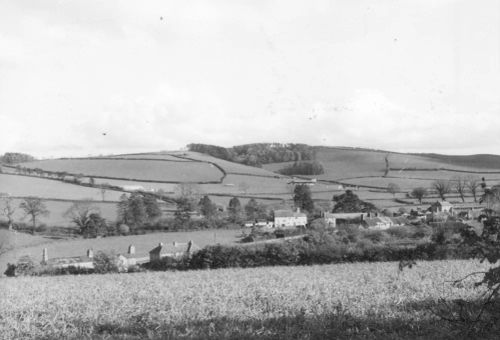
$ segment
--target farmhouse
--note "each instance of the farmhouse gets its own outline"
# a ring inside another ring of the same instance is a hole
[[[307,215],[300,212],[300,208],[295,211],[285,210],[274,210],[274,226],[277,228],[285,228],[303,226],[307,226]]]
[[[467,203],[469,202],[464,202],[466,203],[457,203],[453,205],[453,211],[455,215],[469,219],[471,219],[478,218],[481,214],[484,207],[477,203],[473,202]]]
[[[48,252],[47,248],[44,247],[42,257],[42,264],[49,265],[58,268],[66,268],[70,267],[81,268],[86,268],[90,269],[94,267],[93,260],[94,254],[92,249],[88,249],[86,256],[69,257],[61,258],[57,258],[49,259]]]
[[[453,212],[453,206],[450,202],[444,201],[437,201],[430,206],[429,209],[431,212],[440,213],[447,213],[452,214]]]

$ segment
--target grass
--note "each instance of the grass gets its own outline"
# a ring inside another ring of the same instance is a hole
[[[36,196],[48,198],[74,200],[91,199],[100,201],[102,197],[100,189],[96,188],[86,187],[49,179],[25,176],[0,174],[0,192],[7,193],[11,196],[15,197]],[[105,200],[110,201],[118,201],[122,192],[117,191],[107,190],[105,196]]]
[[[147,256],[150,250],[157,246],[159,242],[167,243],[178,242],[186,242],[191,240],[200,247],[218,243],[224,244],[233,243],[239,240],[240,230],[203,230],[201,231],[179,232],[153,233],[142,235],[120,236],[109,237],[94,239],[82,239],[54,241],[46,245],[38,245],[27,247],[21,247],[18,243],[15,252],[10,252],[0,257],[0,272],[4,271],[8,262],[15,262],[21,257],[25,255],[32,257],[36,261],[41,260],[41,256],[43,248],[47,248],[50,257],[67,257],[84,255],[87,249],[91,248],[95,251],[110,251],[114,250],[118,253],[125,253],[129,245],[132,244],[136,247],[137,254]]]
[[[200,162],[172,162],[157,160],[142,160],[110,159],[63,159],[47,160],[25,163],[21,165],[30,168],[38,168],[54,172],[63,171],[74,174],[82,173],[86,176],[105,177],[120,179],[155,181],[192,182],[218,181],[223,175],[221,171],[211,164]]]
[[[462,338],[461,329],[443,322],[432,313],[440,298],[474,300],[482,291],[473,287],[473,279],[469,279],[459,286],[452,286],[450,281],[487,266],[473,261],[437,261],[420,263],[413,269],[399,272],[396,263],[368,263],[297,267],[274,267],[177,272],[4,279],[0,280],[2,294],[0,306],[0,335],[6,339],[51,339],[55,338],[76,339],[82,338],[105,339],[323,339],[329,338],[354,339],[435,339],[440,338],[447,339]]]

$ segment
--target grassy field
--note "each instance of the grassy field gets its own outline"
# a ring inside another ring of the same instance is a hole
[[[82,173],[86,176],[104,177],[155,181],[193,182],[212,181],[218,181],[224,175],[221,171],[213,165],[201,162],[170,162],[158,160],[91,159],[55,159],[24,163],[22,165],[29,168],[38,168],[50,171],[65,171],[69,173],[76,174]]]
[[[0,192],[7,193],[11,196],[15,197],[38,196],[44,198],[75,200],[91,199],[92,200],[101,201],[102,197],[100,189],[81,186],[55,180],[33,177],[12,175],[0,174]],[[110,190],[106,190],[105,201],[118,201],[123,192]]]
[[[469,261],[420,262],[414,269],[399,272],[396,263],[368,263],[329,265],[304,267],[273,267],[199,271],[4,279],[0,279],[0,339],[52,339],[56,338],[75,339],[87,338],[98,339],[383,339],[449,339],[464,338],[463,330],[438,319],[433,312],[440,298],[474,300],[483,290],[472,285],[475,279],[467,279],[461,286],[454,286],[448,281],[460,278],[473,271],[484,269],[487,265]]]
[[[3,273],[8,262],[15,262],[21,257],[26,255],[31,257],[35,260],[41,260],[41,256],[43,248],[47,248],[50,257],[67,257],[85,255],[87,249],[91,248],[95,251],[114,251],[118,253],[125,253],[131,243],[136,247],[137,254],[147,256],[150,250],[157,246],[159,242],[167,243],[178,242],[187,242],[191,240],[200,247],[216,243],[227,244],[234,243],[239,240],[240,230],[201,230],[203,231],[181,232],[155,233],[142,235],[118,236],[93,239],[58,240],[48,244],[28,246],[26,239],[30,239],[31,235],[17,233],[17,237],[23,237],[22,243],[12,243],[17,247],[15,251],[6,253],[0,257],[0,272]]]

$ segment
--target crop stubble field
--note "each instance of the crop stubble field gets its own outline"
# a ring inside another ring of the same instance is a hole
[[[488,266],[471,261],[419,262],[413,269],[399,272],[395,262],[343,264],[303,267],[268,267],[252,269],[234,269],[176,272],[0,279],[1,298],[0,309],[0,335],[1,339],[54,338],[213,338],[251,338],[314,339],[338,337],[343,338],[452,338],[457,335],[454,329],[436,318],[431,312],[439,298],[468,300],[476,298],[483,290],[473,286],[474,279],[469,279],[456,288],[448,281],[462,277],[473,271],[484,269]]]

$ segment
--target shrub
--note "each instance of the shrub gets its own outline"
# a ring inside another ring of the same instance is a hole
[[[112,252],[105,252],[99,251],[94,257],[93,261],[95,273],[101,273],[99,274],[108,273],[116,273],[125,271],[128,269],[123,267],[118,259],[117,255]]]
[[[414,230],[412,230],[412,227],[406,226],[402,226],[398,227],[392,227],[385,230],[386,233],[396,238],[402,239],[403,238],[409,238],[413,236],[414,232]]]
[[[118,228],[119,231],[121,235],[125,235],[129,234],[130,230],[129,226],[125,224],[120,224]]]

